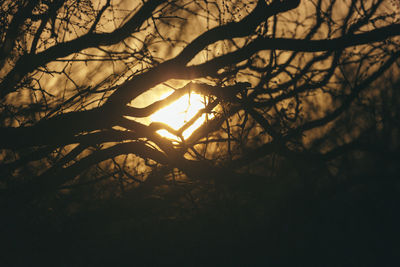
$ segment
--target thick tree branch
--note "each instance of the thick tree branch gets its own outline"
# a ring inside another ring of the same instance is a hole
[[[70,41],[58,44],[37,54],[30,54],[22,56],[17,62],[13,69],[4,79],[0,85],[0,99],[4,97],[15,90],[14,86],[19,82],[21,78],[35,69],[40,66],[44,66],[55,59],[64,57],[91,47],[106,46],[116,44],[130,36],[133,32],[137,31],[144,21],[150,18],[156,8],[167,1],[165,0],[150,0],[143,5],[126,23],[117,29],[110,33],[95,33],[91,31],[82,36]]]
[[[277,38],[273,39],[269,38],[259,38],[247,45],[233,52],[226,54],[203,63],[187,67],[184,72],[180,72],[179,78],[191,79],[211,75],[215,75],[216,72],[223,67],[239,63],[249,58],[257,52],[265,50],[280,50],[302,52],[313,52],[340,51],[349,47],[368,44],[385,40],[392,37],[400,35],[400,25],[398,24],[391,25],[360,34],[352,34],[332,39],[320,40],[291,39],[287,38]]]

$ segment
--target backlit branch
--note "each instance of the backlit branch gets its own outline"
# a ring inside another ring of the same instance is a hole
[[[3,33],[0,58],[2,65],[0,89],[1,108],[0,147],[8,158],[2,165],[9,178],[26,166],[38,166],[40,161],[48,169],[32,180],[48,191],[55,190],[93,166],[100,166],[110,159],[121,175],[126,171],[115,158],[131,154],[147,162],[150,169],[159,164],[171,169],[177,168],[189,175],[204,176],[205,170],[215,171],[215,178],[227,172],[220,166],[249,166],[253,162],[276,154],[294,161],[305,157],[316,159],[324,153],[307,151],[303,138],[304,133],[313,130],[325,130],[326,125],[342,118],[358,101],[363,104],[372,84],[383,78],[398,60],[397,39],[400,34],[400,24],[390,22],[391,18],[382,7],[383,1],[364,2],[349,0],[340,13],[337,1],[320,0],[313,2],[290,0],[280,0],[248,2],[244,9],[231,14],[221,5],[226,2],[188,1],[145,1],[139,6],[127,3],[128,11],[120,11],[113,1],[102,1],[97,10],[90,4],[83,6],[67,0],[40,5],[38,1],[29,1],[12,14]],[[157,111],[193,91],[210,98],[204,108],[200,110],[178,130],[162,122],[141,122]],[[173,83],[175,91],[164,99],[152,99],[143,106],[132,105],[146,94]],[[183,141],[182,133],[206,112],[214,114]],[[159,129],[165,129],[179,137],[181,141],[173,141],[158,134]],[[107,24],[108,11],[115,12],[113,26]],[[117,27],[120,18],[126,19]],[[83,20],[92,22],[84,26]],[[34,10],[41,10],[39,15]]]

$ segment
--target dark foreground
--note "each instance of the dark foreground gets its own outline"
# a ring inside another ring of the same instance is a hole
[[[186,201],[175,202],[172,193],[163,197],[149,197],[140,199],[132,194],[111,200],[78,202],[71,196],[67,199],[58,198],[57,209],[44,209],[34,205],[16,213],[10,206],[3,207],[5,216],[1,220],[1,266],[218,266],[400,266],[400,219],[398,206],[400,202],[400,184],[395,175],[375,175],[359,177],[318,195],[311,194],[308,183],[298,182],[276,183],[272,186],[267,184],[252,191],[230,190],[214,191],[199,198],[196,205],[178,206]]]

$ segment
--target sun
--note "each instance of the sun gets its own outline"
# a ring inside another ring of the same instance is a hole
[[[160,122],[164,123],[168,125],[175,130],[178,130],[194,117],[197,112],[205,107],[206,100],[205,96],[192,92],[183,96],[174,102],[152,114],[149,119],[153,122]],[[207,115],[203,114],[202,116],[198,118],[195,122],[182,133],[182,137],[186,139],[200,126],[206,121]],[[160,130],[156,132],[164,137],[178,141],[180,139],[175,135],[165,130]],[[170,93],[162,96],[161,98],[167,97]],[[208,118],[212,118],[209,113]]]

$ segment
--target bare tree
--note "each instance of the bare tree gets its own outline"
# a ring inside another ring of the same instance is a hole
[[[201,231],[184,232],[188,224],[203,230],[209,218],[228,218],[211,226],[211,236],[224,231],[229,236],[241,235],[231,247],[222,242],[225,252],[242,256],[243,265],[251,265],[245,251],[264,256],[267,252],[282,266],[299,266],[296,257],[331,260],[328,264],[302,264],[309,266],[357,266],[354,254],[363,256],[362,266],[383,264],[375,255],[389,255],[391,238],[398,243],[392,230],[397,228],[394,212],[398,198],[400,102],[399,86],[400,28],[399,2],[391,0],[261,0],[253,1],[199,0],[153,0],[139,1],[117,0],[5,0],[0,3],[0,203],[0,235],[19,257],[6,252],[9,263],[0,257],[0,265],[34,265],[28,256],[20,257],[21,251],[30,251],[29,242],[21,242],[28,234],[40,241],[45,238],[49,244],[46,248],[55,252],[61,246],[59,254],[45,253],[52,263],[61,261],[59,255],[76,246],[67,266],[90,266],[93,262],[75,260],[98,242],[86,243],[84,236],[110,230],[124,245],[108,248],[104,237],[104,253],[92,252],[101,266],[108,253],[125,251],[131,263],[133,251],[157,245],[146,233],[159,235],[169,241],[158,252],[162,256],[143,258],[161,261],[176,254],[175,232],[181,233],[183,248],[189,240],[204,237]],[[155,113],[187,95],[203,98],[202,107],[177,128],[165,122],[152,119]],[[221,241],[215,237],[216,243],[192,246],[196,256]],[[366,190],[374,201],[352,209]],[[344,229],[367,229],[354,237],[358,242],[350,243],[349,234]],[[303,253],[299,252],[291,264],[286,255],[304,244]],[[240,265],[234,257],[225,257],[220,265]],[[342,248],[350,248],[338,261],[330,251],[339,252]],[[330,241],[335,249],[317,242],[318,238]],[[224,250],[209,249],[208,259]],[[64,242],[57,234],[66,230]],[[258,245],[263,232],[267,237]],[[199,265],[208,265],[202,257]],[[369,215],[356,217],[364,211]],[[43,233],[50,228],[47,238]]]
[[[341,1],[330,0],[188,1],[181,0],[167,1],[154,0],[144,1],[60,1],[4,1],[1,5],[0,87],[1,105],[0,147],[2,151],[1,183],[6,192],[22,192],[30,199],[60,190],[107,180],[113,181],[119,193],[150,182],[151,172],[164,170],[165,181],[173,182],[176,170],[195,181],[247,185],[274,173],[278,159],[286,158],[294,162],[313,162],[331,172],[333,167],[328,165],[344,153],[353,150],[372,150],[370,145],[362,141],[365,131],[380,128],[379,114],[369,112],[376,109],[376,97],[390,91],[384,84],[391,72],[394,85],[398,74],[400,26],[395,2],[381,0],[359,1],[355,0]],[[177,131],[162,122],[149,122],[150,115],[184,95],[194,91],[206,97],[205,107]],[[205,113],[209,118],[188,137],[183,138],[183,132]],[[168,130],[178,138],[172,140],[157,134],[160,129]],[[175,91],[168,97],[159,101],[160,95],[169,88]],[[252,173],[255,180],[243,179],[243,173]],[[342,122],[351,117],[350,125]],[[152,99],[144,105],[143,99]],[[392,97],[394,104],[399,98]]]

